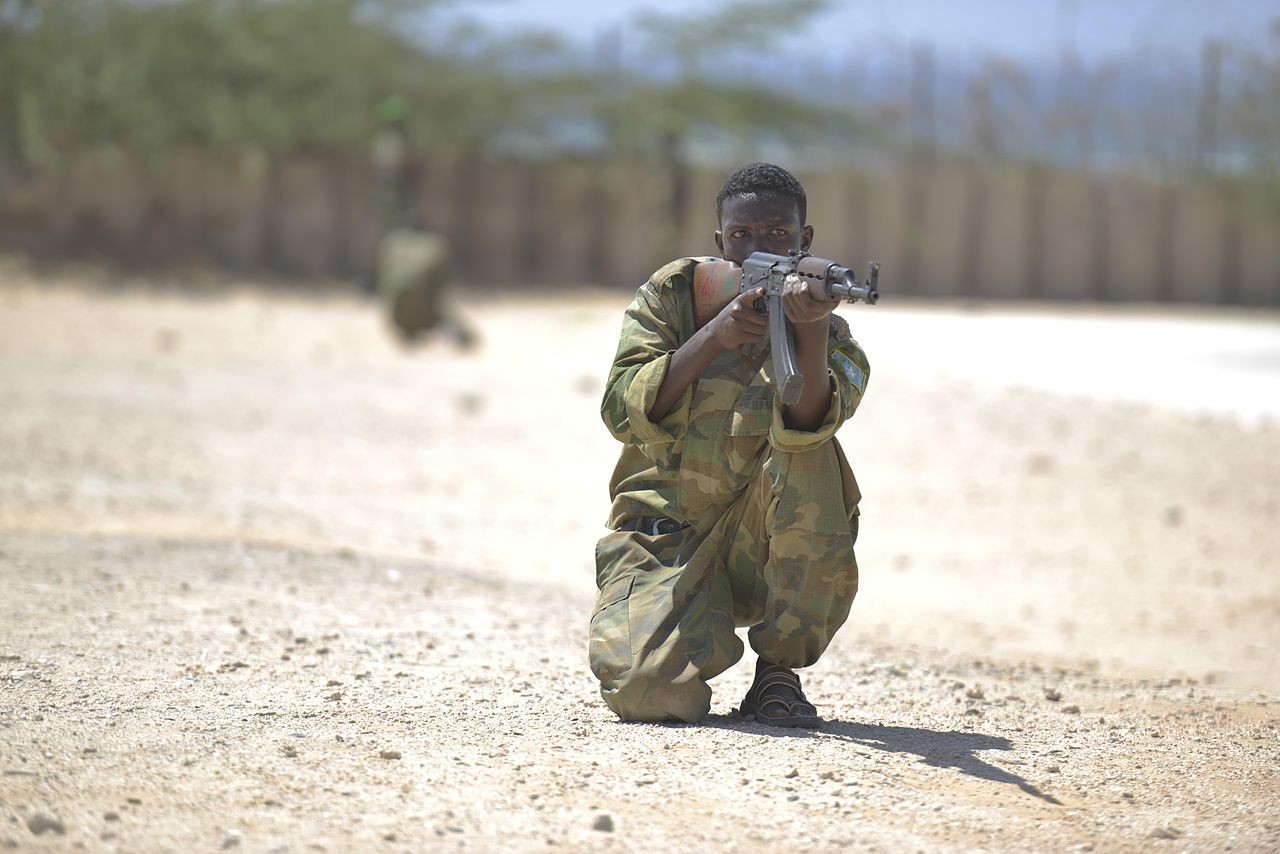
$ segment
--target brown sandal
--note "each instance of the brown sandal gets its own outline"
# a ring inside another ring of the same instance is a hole
[[[797,673],[780,665],[769,664],[757,670],[754,682],[743,701],[739,711],[741,716],[769,726],[801,728],[819,728],[823,722],[816,709],[805,697]]]

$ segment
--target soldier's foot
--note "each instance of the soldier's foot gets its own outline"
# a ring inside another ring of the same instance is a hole
[[[800,728],[816,728],[822,725],[822,719],[804,694],[798,675],[791,669],[761,659],[757,663],[755,679],[740,707],[740,714],[745,717],[770,726]]]

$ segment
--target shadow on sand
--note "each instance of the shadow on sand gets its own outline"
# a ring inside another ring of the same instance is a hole
[[[954,768],[964,774],[985,780],[1013,785],[1029,795],[1055,805],[1063,805],[1058,799],[1041,791],[1022,777],[984,761],[975,755],[977,751],[1014,749],[1009,739],[976,733],[949,731],[942,732],[919,728],[843,722],[838,720],[827,720],[819,730],[782,729],[760,725],[733,716],[710,715],[702,722],[703,726],[777,737],[841,740],[892,753],[916,754],[922,763],[941,768]]]

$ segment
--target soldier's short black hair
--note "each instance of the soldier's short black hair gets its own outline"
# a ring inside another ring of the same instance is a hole
[[[744,166],[731,175],[718,192],[716,199],[717,220],[721,220],[724,203],[729,197],[752,194],[770,194],[790,198],[796,202],[801,224],[805,224],[807,212],[807,200],[805,191],[799,181],[788,171],[774,164],[758,162]]]

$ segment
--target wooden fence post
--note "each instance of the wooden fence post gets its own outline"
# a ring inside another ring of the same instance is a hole
[[[1109,203],[1106,182],[1097,175],[1090,177],[1089,194],[1091,215],[1090,220],[1090,279],[1088,294],[1091,298],[1101,301],[1108,298],[1110,286],[1110,240]]]
[[[1045,229],[1048,174],[1043,164],[1032,162],[1026,170],[1026,201],[1024,271],[1024,297],[1041,298],[1045,295],[1044,280],[1045,254]]]

